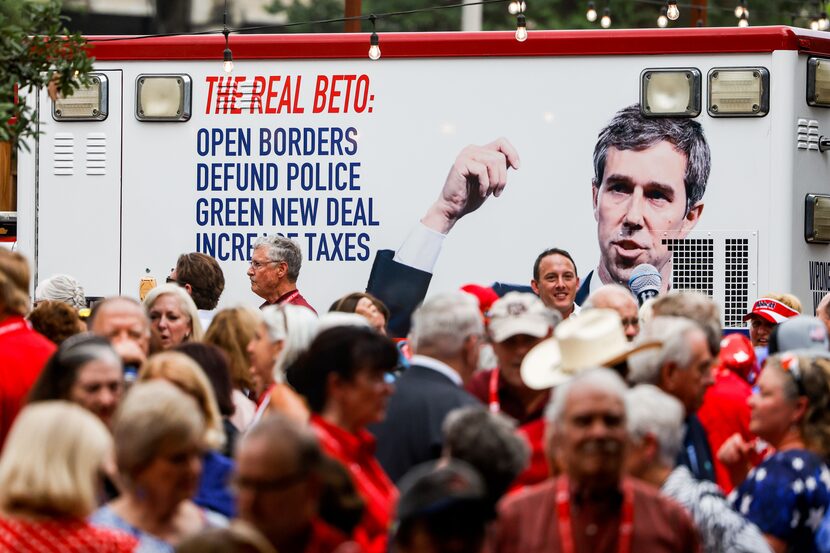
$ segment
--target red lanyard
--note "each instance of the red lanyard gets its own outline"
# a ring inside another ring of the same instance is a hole
[[[299,291],[295,289],[292,293],[285,298],[279,301],[277,305],[282,305],[290,303],[293,300],[299,295]]]
[[[556,492],[556,506],[559,532],[563,553],[575,553],[571,515],[570,494],[568,481],[567,477],[560,477],[557,483]],[[634,513],[633,498],[633,491],[630,484],[623,481],[623,501],[619,531],[618,548],[618,553],[630,553],[633,530],[633,517]]]
[[[499,369],[495,368],[491,372],[489,380],[489,397],[488,406],[490,411],[494,413],[500,412],[500,403],[498,393]]]

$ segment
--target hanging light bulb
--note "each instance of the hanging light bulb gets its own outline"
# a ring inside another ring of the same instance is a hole
[[[379,38],[376,32],[376,17],[373,13],[369,17],[372,27],[372,33],[370,37],[370,47],[368,51],[368,55],[369,59],[374,61],[380,59],[381,55],[381,51],[379,45]]]
[[[225,48],[223,54],[223,68],[226,73],[232,73],[234,66],[232,53],[229,46],[229,36],[230,32],[227,26],[227,0],[226,0],[223,18],[223,29],[222,34],[224,35],[225,43]]]
[[[508,7],[508,11],[511,15],[515,15],[526,10],[526,3],[523,1],[516,1],[514,0],[509,3]]]
[[[601,27],[606,29],[611,27],[612,21],[610,13],[610,8],[606,7],[603,12],[603,15],[600,21]]]
[[[815,31],[819,30],[819,23],[818,19],[812,18],[809,25],[811,30]]]
[[[588,8],[586,13],[586,17],[589,22],[596,22],[598,15],[593,1],[588,3]]]
[[[746,13],[743,13],[739,19],[738,23],[738,27],[745,28],[749,26],[749,22],[748,17]]]
[[[379,45],[379,38],[376,32],[373,31],[370,38],[370,47],[368,53],[369,58],[372,60],[376,60],[380,59],[381,55],[381,51]]]
[[[519,13],[517,17],[517,28],[515,33],[515,37],[518,42],[523,42],[527,40],[528,36],[526,25],[526,19],[523,13]]]
[[[825,31],[829,29],[830,29],[830,17],[829,19],[826,13],[823,13],[819,20],[819,30]]]
[[[663,28],[667,27],[668,23],[668,18],[666,14],[666,8],[662,6],[661,11],[661,12],[657,19],[657,26],[661,28]]]
[[[745,12],[746,6],[746,0],[740,0],[738,4],[736,6],[734,11],[735,17],[739,19],[744,12]]]
[[[679,8],[678,8],[676,0],[668,0],[667,5],[667,16],[669,20],[675,21],[679,18],[680,14]]]

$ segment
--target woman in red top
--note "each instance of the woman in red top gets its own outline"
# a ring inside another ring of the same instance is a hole
[[[386,552],[388,534],[398,491],[374,457],[375,439],[364,429],[367,425],[381,421],[385,417],[387,401],[393,389],[385,379],[385,373],[394,369],[398,359],[397,350],[392,342],[372,329],[355,327],[335,327],[321,333],[312,343],[308,351],[288,371],[289,382],[305,397],[312,412],[311,423],[319,438],[324,452],[339,461],[349,470],[359,494],[365,502],[364,515],[353,536],[369,553]]]
[[[105,461],[112,453],[112,440],[104,424],[94,415],[81,407],[65,401],[43,401],[24,408],[13,425],[0,461],[0,551],[59,551],[63,553],[119,553],[132,551],[137,543],[135,539],[121,532],[93,527],[86,520],[97,505],[98,474],[102,471]]]

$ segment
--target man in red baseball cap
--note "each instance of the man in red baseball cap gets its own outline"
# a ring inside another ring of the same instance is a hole
[[[777,299],[768,296],[757,299],[753,304],[751,311],[744,316],[744,321],[749,321],[749,329],[750,339],[753,347],[768,347],[768,342],[771,331],[777,325],[789,318],[799,315],[799,311]]]

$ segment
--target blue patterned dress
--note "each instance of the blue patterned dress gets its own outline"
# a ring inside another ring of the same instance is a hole
[[[816,552],[815,533],[830,502],[830,471],[819,456],[807,450],[793,449],[776,453],[750,472],[746,480],[730,494],[729,498],[734,509],[758,526],[762,533],[771,535],[788,544],[789,550],[804,553]]]

